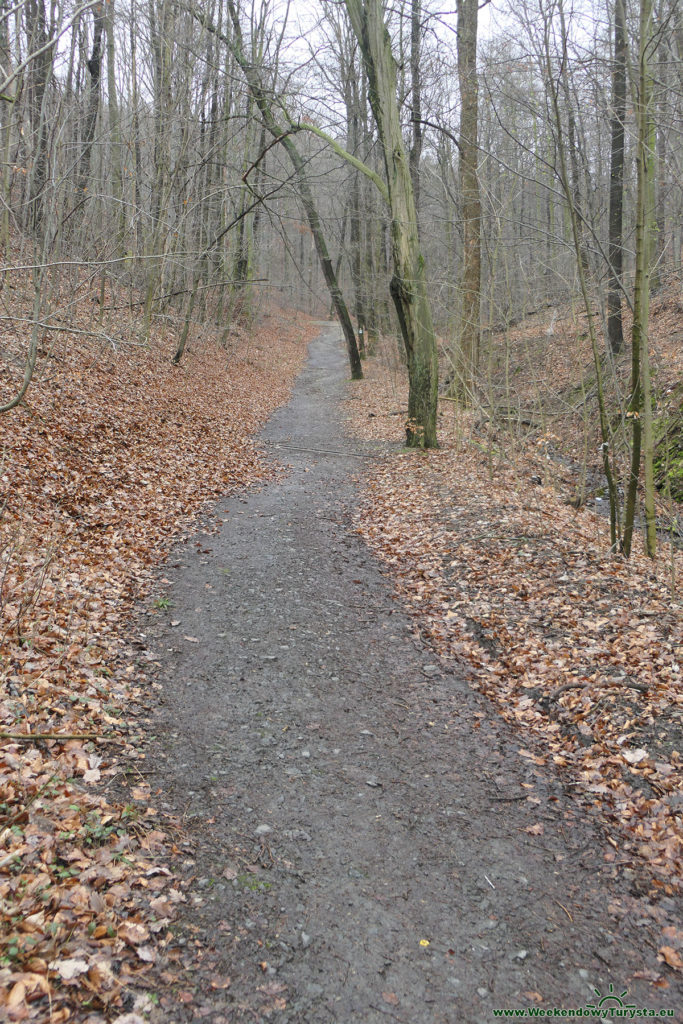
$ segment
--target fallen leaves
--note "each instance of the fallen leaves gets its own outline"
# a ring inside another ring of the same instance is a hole
[[[227,990],[231,985],[231,978],[227,977],[213,977],[210,981],[210,987],[215,990]],[[268,965],[266,963],[265,967],[261,967],[263,971],[267,970]]]
[[[49,965],[50,969],[56,971],[62,980],[66,981],[70,981],[82,974],[87,973],[89,966],[87,961],[83,959],[69,958],[67,959],[54,961]]]
[[[149,931],[143,924],[133,921],[126,921],[118,927],[117,932],[118,936],[129,945],[133,946],[137,946],[146,941],[149,937]]]
[[[552,765],[570,777],[574,792],[607,819],[621,864],[646,864],[653,889],[672,895],[683,887],[683,751],[680,625],[680,602],[670,597],[672,571],[679,582],[683,568],[682,554],[668,551],[655,563],[636,552],[629,561],[609,554],[608,524],[603,516],[567,507],[560,487],[527,484],[536,471],[536,453],[508,455],[498,441],[494,452],[487,451],[468,414],[462,414],[450,435],[443,419],[440,451],[397,453],[368,474],[365,499],[357,520],[358,530],[391,570],[402,598],[420,630],[443,657],[472,667],[472,682],[520,732],[522,758],[537,766]],[[391,413],[402,400],[398,370],[384,370],[377,359],[369,364],[365,382],[354,383],[350,407],[354,431],[376,438],[398,430]],[[370,406],[378,414],[369,421],[361,414]]]
[[[665,962],[674,969],[679,971],[683,971],[683,959],[679,953],[671,946],[664,946],[658,950],[659,958]]]
[[[640,763],[648,758],[648,752],[643,749],[636,749],[634,750],[622,750],[621,755],[630,765],[635,765]]]
[[[169,939],[169,925],[183,896],[166,866],[174,838],[156,824],[151,791],[141,778],[137,741],[144,730],[145,668],[154,662],[143,637],[128,647],[121,638],[133,605],[149,591],[152,569],[179,538],[189,540],[197,514],[219,495],[264,479],[271,473],[250,437],[275,407],[286,400],[314,329],[298,315],[262,321],[258,350],[248,342],[230,354],[208,336],[193,343],[181,367],[171,366],[174,337],[154,331],[148,348],[123,345],[116,354],[67,335],[39,365],[27,402],[0,419],[3,458],[0,533],[0,953],[0,1017],[19,1020],[50,1017],[51,1023],[83,1019],[97,1010],[124,1024],[143,1019],[136,1013],[115,1015],[125,988],[148,972]],[[135,325],[121,324],[119,334],[135,342]],[[0,367],[0,383],[7,382],[13,370]],[[112,783],[128,793],[117,801]],[[80,312],[70,297],[70,318]]]

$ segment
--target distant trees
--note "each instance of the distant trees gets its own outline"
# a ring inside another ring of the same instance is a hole
[[[352,377],[356,379],[362,378],[362,367],[355,333],[344,297],[338,282],[331,256],[329,252],[322,225],[307,177],[305,161],[291,136],[290,119],[284,108],[285,123],[279,124],[273,112],[273,102],[261,77],[261,70],[253,60],[248,59],[244,47],[239,17],[234,0],[227,0],[233,30],[232,45],[233,54],[244,74],[249,88],[263,120],[263,124],[273,138],[282,145],[294,168],[301,202],[306,215],[329,293],[346,339]]]
[[[408,0],[396,6],[380,0],[316,1],[294,17],[274,0],[92,0],[70,7],[38,0],[0,1],[0,242],[6,254],[17,239],[22,263],[51,266],[51,285],[40,301],[40,323],[49,323],[60,276],[74,288],[93,287],[105,299],[107,279],[126,286],[142,338],[155,318],[173,314],[183,325],[176,354],[181,359],[194,328],[207,318],[226,325],[272,298],[322,315],[332,307],[344,330],[353,377],[361,374],[361,348],[381,330],[399,335],[411,380],[408,442],[436,444],[437,334],[451,380],[451,393],[464,403],[483,403],[482,358],[491,327],[504,327],[527,313],[584,295],[606,391],[606,430],[615,479],[628,478],[625,513],[614,510],[629,548],[643,459],[649,480],[647,369],[647,296],[672,275],[680,275],[683,235],[683,146],[677,126],[683,118],[683,17],[678,0],[659,0],[644,19],[631,0],[608,0],[583,10],[552,0],[510,6],[502,25],[477,38],[482,9],[476,0],[461,0],[447,13],[432,0]],[[628,344],[632,357],[631,393],[621,396],[614,361]],[[648,87],[646,135],[641,98]],[[4,282],[11,278],[12,259],[5,258]],[[107,323],[103,300],[97,323]]]
[[[71,11],[33,0],[11,5],[6,0],[0,13],[1,119],[3,222],[38,231],[46,204],[57,218],[53,244],[99,260],[131,254],[137,283],[154,281],[148,305],[155,312],[191,287],[197,257],[261,188],[273,193],[203,258],[199,295],[228,310],[236,282],[244,295],[250,287],[239,278],[264,273],[277,292],[285,285],[297,302],[308,305],[309,250],[303,279],[284,263],[300,246],[293,234],[298,190],[277,147],[260,160],[262,119],[231,47],[234,30],[226,0],[212,0],[200,8],[161,0],[94,0]],[[555,141],[547,115],[544,75],[524,39],[529,29],[526,19],[477,46],[478,11],[472,0],[462,0],[450,21],[428,0],[412,0],[396,10],[380,5],[398,65],[397,105],[422,234],[428,291],[438,329],[463,333],[462,351],[477,351],[476,301],[499,321],[571,294],[574,284],[566,200],[557,194]],[[595,21],[566,19],[567,64],[556,68],[563,83],[560,102],[570,148],[569,159],[589,274],[604,287],[609,331],[616,330],[623,299],[633,292],[635,210],[635,118],[630,99],[633,59],[627,59],[638,32],[629,4],[612,0]],[[289,48],[295,34],[271,1],[241,13],[253,27],[271,105],[281,97],[292,117],[323,126],[363,162],[384,174],[366,76],[342,8],[322,1],[308,9],[322,19],[306,33],[315,60],[302,63],[301,48]],[[384,318],[389,226],[380,198],[367,181],[315,148],[302,153],[334,267],[341,250],[340,287],[350,286],[358,319]],[[681,266],[681,143],[673,128],[682,114],[681,14],[673,0],[662,0],[653,22],[655,40],[664,39],[654,71],[656,247],[659,281]],[[313,271],[313,291],[324,281],[321,269]],[[623,239],[619,240],[619,196],[622,200]],[[241,176],[257,161],[247,183]],[[479,110],[478,88],[487,96]]]

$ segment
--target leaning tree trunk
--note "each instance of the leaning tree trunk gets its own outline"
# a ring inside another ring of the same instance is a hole
[[[424,263],[419,244],[417,218],[409,164],[403,139],[396,92],[396,66],[380,0],[345,0],[348,13],[362,52],[370,85],[370,100],[377,125],[385,161],[391,219],[391,243],[394,268],[391,290],[405,346],[409,375],[408,421],[406,427],[407,444],[411,447],[435,447],[437,443],[438,362],[436,340],[426,286]]]
[[[265,125],[272,137],[280,142],[287,153],[296,173],[299,196],[309,224],[325,281],[340,322],[346,340],[352,379],[362,379],[363,375],[361,361],[353,325],[341,290],[327,246],[322,226],[307,177],[305,162],[287,129],[280,126],[275,119],[268,95],[262,84],[259,69],[247,60],[243,49],[241,27],[234,0],[228,0],[228,7],[234,30],[233,39],[223,39],[231,49],[244,74]],[[201,13],[192,11],[208,29],[209,24]]]

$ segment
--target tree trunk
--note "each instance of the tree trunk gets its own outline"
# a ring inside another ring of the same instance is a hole
[[[461,308],[459,348],[457,362],[460,394],[465,401],[471,393],[478,363],[480,339],[481,227],[481,205],[478,172],[478,84],[476,63],[477,47],[478,0],[459,0],[457,7],[458,71],[461,101],[460,138],[460,182],[462,198],[463,230],[463,259],[461,279]]]
[[[44,0],[27,0],[26,7],[27,47],[29,52],[41,50],[29,65],[27,76],[28,105],[33,139],[32,161],[27,203],[28,227],[37,230],[43,218],[44,193],[47,177],[48,118],[45,110],[47,85],[51,73],[52,55],[55,46],[48,47],[49,37]]]
[[[361,356],[365,355],[365,336],[366,321],[363,284],[361,235],[362,231],[361,214],[361,193],[360,172],[351,168],[351,183],[349,195],[350,211],[350,252],[351,272],[354,294],[354,311],[358,333],[358,339]],[[348,150],[354,155],[359,155],[359,99],[357,85],[353,90],[347,89]]]
[[[426,286],[424,263],[419,244],[417,220],[410,170],[403,139],[396,92],[396,66],[380,0],[344,0],[364,58],[370,87],[370,100],[377,125],[384,156],[391,213],[391,242],[394,271],[390,287],[404,341],[409,374],[409,396],[406,438],[409,447],[435,447],[437,443],[436,422],[438,395],[438,364],[436,340]]]
[[[90,172],[91,156],[100,101],[101,60],[102,56],[102,38],[105,21],[103,6],[101,3],[93,8],[94,30],[91,56],[87,61],[87,66],[90,77],[90,83],[83,136],[83,147],[79,164],[77,184],[78,190],[82,192],[86,190]]]
[[[142,253],[143,239],[141,199],[142,162],[140,120],[139,115],[139,99],[136,46],[137,32],[137,21],[135,15],[135,7],[131,12],[131,19],[129,27],[131,56],[131,94],[134,166],[133,183],[133,221],[135,234],[131,244],[137,256]]]
[[[546,31],[544,55],[548,93],[551,102],[557,138],[558,174],[567,206],[581,292],[586,314],[594,364],[602,442],[601,451],[604,472],[607,483],[609,496],[611,549],[616,552],[619,542],[618,492],[613,472],[610,449],[611,433],[604,392],[601,361],[594,321],[593,305],[588,290],[580,216],[576,204],[577,197],[574,182],[570,180],[563,130],[563,125],[558,96],[560,85],[555,83],[549,38]],[[567,59],[567,38],[563,22],[563,30],[561,39],[563,64]]]
[[[584,206],[581,193],[581,179],[579,163],[579,145],[577,139],[577,129],[569,77],[569,58],[567,50],[567,43],[568,37],[564,6],[564,0],[559,0],[559,6],[560,21],[563,44],[563,53],[560,77],[566,110],[569,166],[571,171],[573,218],[579,233],[580,253],[580,259],[584,273],[588,274],[590,268],[588,252],[585,242],[584,215]]]
[[[109,1],[105,18],[106,36],[108,108],[111,136],[112,190],[115,202],[114,216],[117,224],[117,245],[115,251],[117,255],[122,252],[125,235],[125,217],[120,117],[117,93],[115,53],[115,9],[113,0]]]
[[[614,60],[612,82],[611,155],[609,203],[609,273],[608,300],[608,338],[611,351],[615,354],[623,349],[623,332],[621,308],[622,302],[623,239],[624,145],[625,136],[624,125],[626,106],[626,75],[627,43],[624,4],[624,0],[615,0],[614,11]]]
[[[646,551],[653,558],[656,552],[656,533],[654,503],[653,442],[652,411],[649,364],[649,315],[650,281],[653,246],[654,210],[655,132],[652,114],[652,77],[647,64],[652,35],[652,0],[641,0],[637,110],[637,204],[636,227],[636,278],[634,288],[634,308],[632,334],[632,389],[629,404],[629,416],[633,422],[633,445],[624,530],[624,547],[626,554],[630,554],[639,481],[642,446],[645,464]]]
[[[420,197],[420,163],[422,152],[423,137],[422,130],[422,107],[420,63],[421,59],[421,0],[411,0],[411,47],[410,52],[412,137],[409,158],[415,205],[419,223]]]
[[[165,194],[167,181],[170,171],[170,113],[171,109],[170,72],[172,41],[170,37],[171,17],[169,13],[169,0],[161,0],[157,9],[157,0],[149,0],[149,16],[152,53],[153,57],[154,111],[154,141],[153,146],[155,174],[155,181],[152,199],[152,234],[151,253],[156,253],[160,240],[161,228],[160,221],[166,205]]]
[[[9,262],[11,185],[12,177],[10,157],[17,92],[17,82],[0,96],[0,158],[2,162],[1,185],[2,208],[0,214],[0,250],[3,254],[5,262]],[[5,74],[10,75],[13,62],[8,28],[10,0],[0,0],[0,64]],[[4,285],[4,273],[0,278],[0,291]]]

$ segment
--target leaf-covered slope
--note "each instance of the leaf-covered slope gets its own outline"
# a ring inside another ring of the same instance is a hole
[[[656,563],[639,554],[628,560],[609,554],[608,524],[604,516],[568,505],[564,487],[543,486],[543,456],[534,446],[511,453],[477,440],[469,414],[454,420],[449,412],[442,419],[441,450],[423,455],[397,453],[370,474],[357,527],[389,567],[402,598],[415,615],[417,626],[444,656],[464,661],[473,668],[472,681],[520,731],[521,756],[556,765],[579,795],[603,815],[609,844],[604,855],[623,864],[637,886],[671,894],[683,885],[683,697],[681,678],[681,602],[671,595],[672,573],[680,589],[683,558],[665,547]],[[365,436],[397,436],[401,424],[393,414],[401,405],[400,381],[379,360],[370,367],[367,381],[353,385],[348,405],[354,431]]]
[[[23,405],[0,419],[0,441],[4,455],[2,483],[0,624],[0,914],[0,1017],[58,1022],[123,1011],[125,989],[144,988],[144,972],[162,949],[176,903],[184,898],[163,862],[172,840],[160,826],[134,742],[140,728],[133,709],[146,690],[143,668],[125,658],[121,633],[133,605],[150,584],[150,570],[213,498],[237,488],[265,480],[271,472],[250,437],[273,409],[287,399],[314,328],[299,316],[287,314],[263,320],[252,338],[243,337],[230,355],[210,337],[193,343],[180,366],[171,366],[175,338],[154,335],[149,348],[125,344],[115,352],[67,334],[40,359],[39,373]],[[110,786],[132,781],[125,803],[112,798]]]

